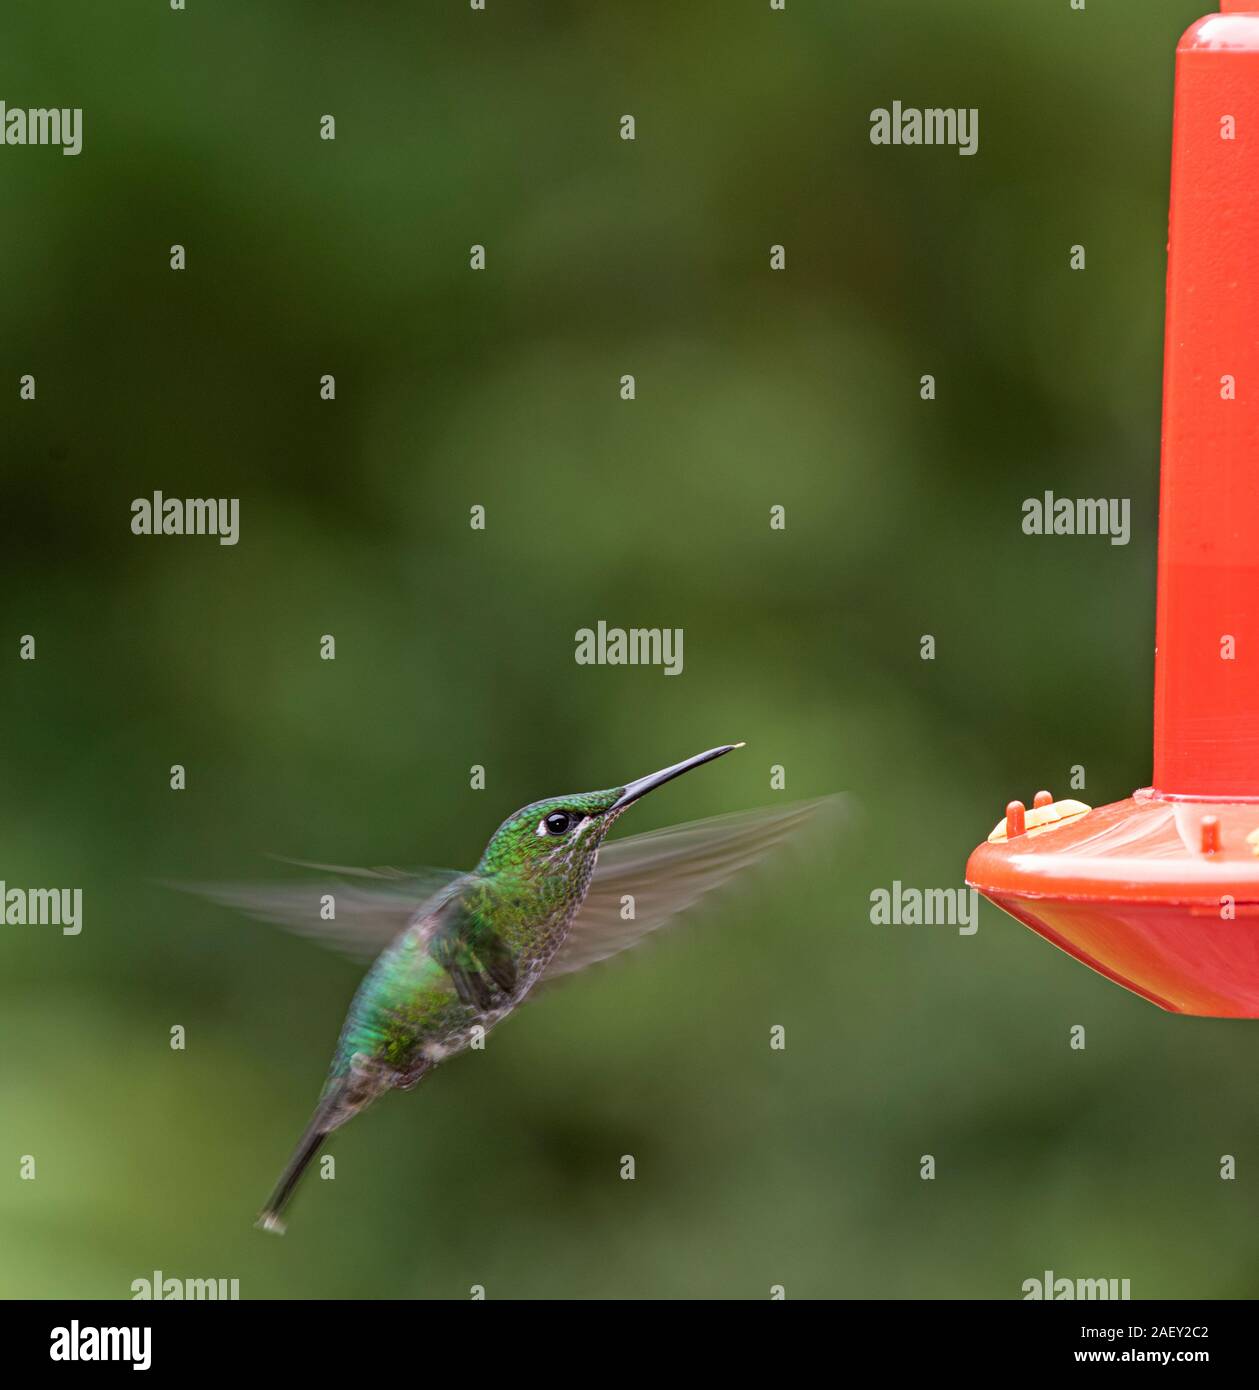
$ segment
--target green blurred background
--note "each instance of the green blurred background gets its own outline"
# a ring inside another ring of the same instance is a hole
[[[985,905],[978,933],[869,924],[873,887],[951,885],[1008,800],[1087,769],[1086,801],[1114,801],[1148,780],[1163,283],[1173,49],[1198,0],[957,0],[615,3],[208,3],[28,3],[0,15],[0,100],[85,108],[84,153],[0,147],[0,440],[3,468],[0,873],[11,886],[82,886],[84,931],[0,927],[0,1293],[124,1297],[139,1276],[237,1277],[243,1297],[628,1296],[1017,1296],[1029,1276],[1127,1277],[1135,1297],[1259,1294],[1255,1025],[1171,1017],[1102,980]],[[540,795],[609,784],[733,738],[749,748],[645,802],[621,831],[846,788],[863,810],[839,851],[765,874],[684,927],[551,993],[409,1095],[390,1097],[336,1138],[337,1180],[303,1190],[284,1241],[250,1225],[313,1104],[358,968],[308,942],[163,889],[159,880],[278,876],[266,852],[349,863],[471,864],[503,814]],[[870,145],[869,112],[892,102],[980,108],[980,155]],[[1045,491],[1133,499],[1133,543],[1023,536],[1020,504]],[[599,621],[685,628],[685,672],[575,666],[573,632]],[[153,493],[241,498],[241,543],[132,536],[130,502]]]

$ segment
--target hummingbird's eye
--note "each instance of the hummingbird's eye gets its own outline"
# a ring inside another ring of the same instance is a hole
[[[549,834],[558,836],[567,832],[572,822],[572,818],[567,812],[557,811],[546,816],[544,823]]]

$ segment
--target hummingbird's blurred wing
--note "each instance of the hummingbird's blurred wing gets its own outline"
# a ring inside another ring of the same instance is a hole
[[[339,950],[355,960],[370,962],[418,915],[430,912],[456,881],[466,876],[459,871],[427,868],[404,871],[386,868],[362,869],[292,860],[286,861],[336,877],[276,884],[252,883],[182,883],[173,885],[267,922],[277,924]]]
[[[587,896],[563,944],[542,975],[543,980],[571,973],[625,950],[763,858],[770,851],[804,831],[841,823],[846,798],[835,795],[773,807],[719,816],[625,838],[602,847]]]

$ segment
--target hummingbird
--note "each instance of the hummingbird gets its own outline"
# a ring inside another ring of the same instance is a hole
[[[284,1212],[305,1170],[331,1135],[387,1091],[412,1089],[440,1062],[460,1052],[518,1007],[540,982],[573,972],[627,948],[790,837],[838,796],[716,817],[618,840],[600,854],[604,839],[618,818],[647,793],[744,745],[738,742],[713,748],[620,786],[532,801],[503,820],[471,872],[371,870],[304,864],[358,880],[331,890],[335,916],[327,922],[317,907],[328,899],[307,887],[199,886],[197,891],[256,916],[315,935],[363,959],[380,952],[352,999],[315,1112],[256,1221],[261,1230],[284,1233]]]

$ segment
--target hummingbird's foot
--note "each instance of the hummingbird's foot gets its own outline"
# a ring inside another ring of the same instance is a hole
[[[409,1091],[415,1088],[431,1068],[431,1062],[425,1060],[421,1064],[399,1074],[398,1078],[394,1083],[395,1088],[405,1091]]]

